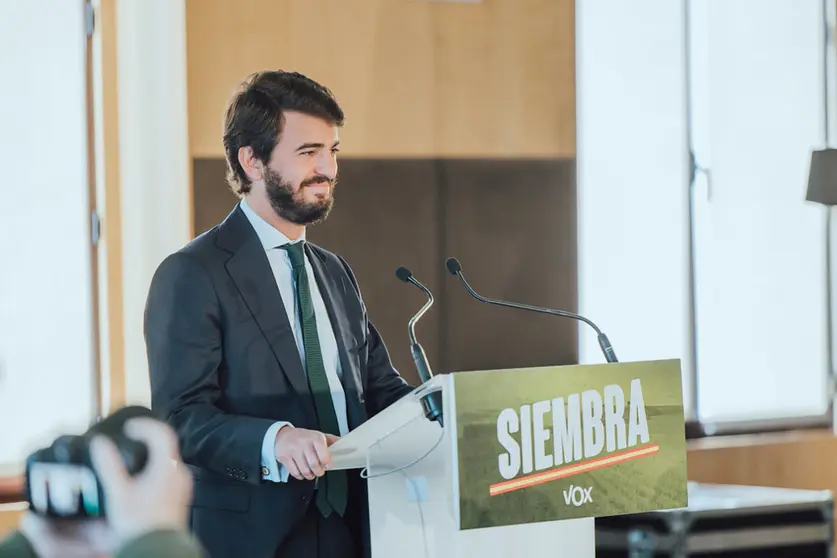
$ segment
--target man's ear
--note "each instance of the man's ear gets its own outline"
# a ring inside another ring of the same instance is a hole
[[[263,180],[263,163],[254,154],[252,147],[248,146],[242,146],[238,152],[238,161],[251,182]]]

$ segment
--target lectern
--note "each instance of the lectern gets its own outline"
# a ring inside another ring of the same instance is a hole
[[[438,375],[331,446],[334,469],[359,469],[367,476],[373,558],[565,556],[575,558],[595,557],[594,517],[682,507],[687,505],[685,437],[679,361],[655,361],[466,372]],[[422,399],[432,393],[442,393],[443,424],[427,419]]]

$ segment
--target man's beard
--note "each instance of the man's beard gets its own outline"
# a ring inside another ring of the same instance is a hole
[[[298,191],[294,191],[293,185],[283,180],[281,176],[271,169],[267,168],[265,179],[266,192],[269,202],[278,216],[292,223],[303,225],[316,224],[326,219],[333,205],[333,193],[335,181],[320,175],[306,180],[302,182]],[[306,186],[324,183],[329,184],[330,188],[328,198],[307,203],[304,198],[304,191]]]

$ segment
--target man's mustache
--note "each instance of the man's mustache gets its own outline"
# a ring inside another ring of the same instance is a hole
[[[336,183],[336,179],[331,179],[327,177],[323,176],[317,176],[306,180],[301,183],[301,187],[323,184],[328,184],[326,185],[332,186]]]

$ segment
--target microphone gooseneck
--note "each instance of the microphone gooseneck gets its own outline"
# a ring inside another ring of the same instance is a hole
[[[434,302],[434,298],[430,290],[417,280],[408,268],[402,266],[396,269],[396,277],[403,282],[412,284],[424,292],[428,299],[419,311],[411,317],[408,323],[408,331],[411,354],[420,379],[423,384],[431,380],[433,376],[429,363],[423,348],[417,340],[415,333],[415,327],[419,319],[427,312]],[[443,426],[443,419],[441,391],[428,393],[421,401],[426,417],[430,420],[436,421]]]
[[[411,318],[408,323],[408,333],[411,345],[419,345],[415,333],[415,326],[419,320],[430,308],[434,303],[434,298],[430,290],[422,284],[416,280],[412,273],[408,268],[402,266],[396,269],[396,277],[401,281],[411,283],[424,292],[428,299],[422,308],[415,314]],[[426,381],[431,378],[422,378],[422,381]]]
[[[446,260],[445,265],[449,273],[457,277],[471,296],[480,301],[489,304],[560,316],[581,321],[587,324],[596,332],[599,344],[607,362],[611,363],[618,362],[616,355],[608,338],[600,329],[597,325],[587,318],[578,314],[566,311],[498,300],[485,297],[477,293],[470,285],[464,277],[461,265],[456,258],[451,257]]]

